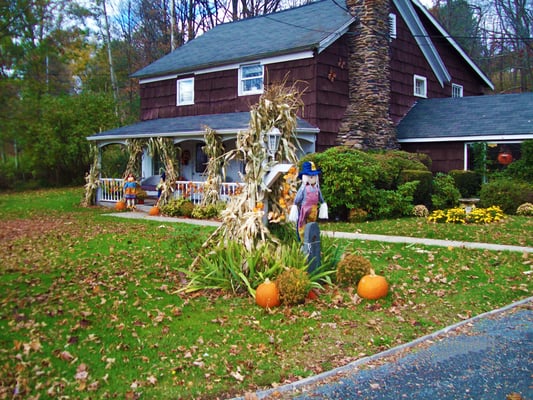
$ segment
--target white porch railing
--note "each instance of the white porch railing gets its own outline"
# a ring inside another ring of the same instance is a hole
[[[99,201],[116,202],[120,201],[123,197],[123,186],[124,180],[115,178],[101,178],[98,199]],[[195,181],[177,181],[174,193],[175,198],[181,197],[189,199],[196,205],[201,203],[203,196],[205,182]],[[222,183],[220,187],[220,199],[223,201],[229,201],[230,197],[239,193],[242,185],[238,183]],[[148,195],[155,197],[158,192],[148,191]]]
[[[98,201],[103,201],[116,202],[120,201],[123,197],[123,188],[124,180],[116,178],[100,178],[100,186],[98,192]]]

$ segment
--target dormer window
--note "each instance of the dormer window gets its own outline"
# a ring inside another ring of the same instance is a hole
[[[177,81],[177,106],[188,105],[194,104],[194,79],[192,76],[191,78],[179,79]]]
[[[389,38],[391,41],[397,37],[396,15],[397,14],[391,13],[390,13],[389,16]]]
[[[463,97],[463,86],[461,85],[456,84],[452,84],[452,97],[456,98],[457,97]]]
[[[414,80],[413,78],[414,86],[414,96],[426,98],[427,96],[427,81],[426,77],[421,76],[417,75],[414,75]]]
[[[239,68],[239,95],[246,95],[259,94],[263,93],[263,89],[264,69],[263,65],[259,64],[251,64],[249,65],[244,65]]]

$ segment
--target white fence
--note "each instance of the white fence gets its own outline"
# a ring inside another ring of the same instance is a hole
[[[123,188],[124,180],[115,178],[101,178],[100,183],[98,201],[117,202],[123,198]],[[181,197],[189,199],[195,204],[200,204],[202,200],[205,182],[193,181],[177,181],[175,186],[174,197]],[[241,184],[235,183],[222,183],[220,187],[220,197],[222,201],[228,201],[230,197],[239,193],[241,189]],[[147,191],[148,195],[151,197],[157,197],[157,192],[153,191]]]

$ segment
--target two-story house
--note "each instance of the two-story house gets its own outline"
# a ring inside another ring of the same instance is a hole
[[[396,128],[420,99],[481,96],[494,88],[492,82],[445,31],[418,0],[350,0],[346,3],[336,0],[320,0],[297,8],[220,25],[133,74],[140,84],[141,112],[139,123],[96,134],[87,138],[101,147],[114,143],[123,143],[129,138],[171,137],[182,153],[180,172],[184,180],[201,181],[206,161],[202,150],[205,125],[217,131],[228,149],[234,148],[236,133],[248,127],[250,105],[255,104],[266,86],[274,82],[305,82],[304,109],[299,118],[296,134],[304,153],[324,150],[332,146],[343,144],[365,149],[400,147]],[[447,169],[446,153],[434,148],[427,148],[438,169]],[[156,162],[146,154],[143,160],[143,178],[157,174]],[[228,172],[229,180],[238,181],[239,164],[233,164]],[[404,129],[402,138],[409,138]]]

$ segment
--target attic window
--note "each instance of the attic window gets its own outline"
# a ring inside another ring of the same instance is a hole
[[[259,94],[263,93],[263,82],[264,70],[263,65],[259,64],[254,64],[250,65],[244,65],[240,67],[239,72],[239,95],[244,95]]]
[[[389,16],[389,40],[396,39],[397,35],[396,16],[396,14],[392,13],[390,13]]]
[[[190,77],[192,78],[180,79],[177,80],[177,106],[194,104],[194,78]]]
[[[452,97],[456,98],[459,97],[463,97],[463,86],[461,85],[456,84],[452,84]]]
[[[426,98],[427,96],[427,81],[426,77],[421,76],[417,75],[414,75],[414,96]]]

